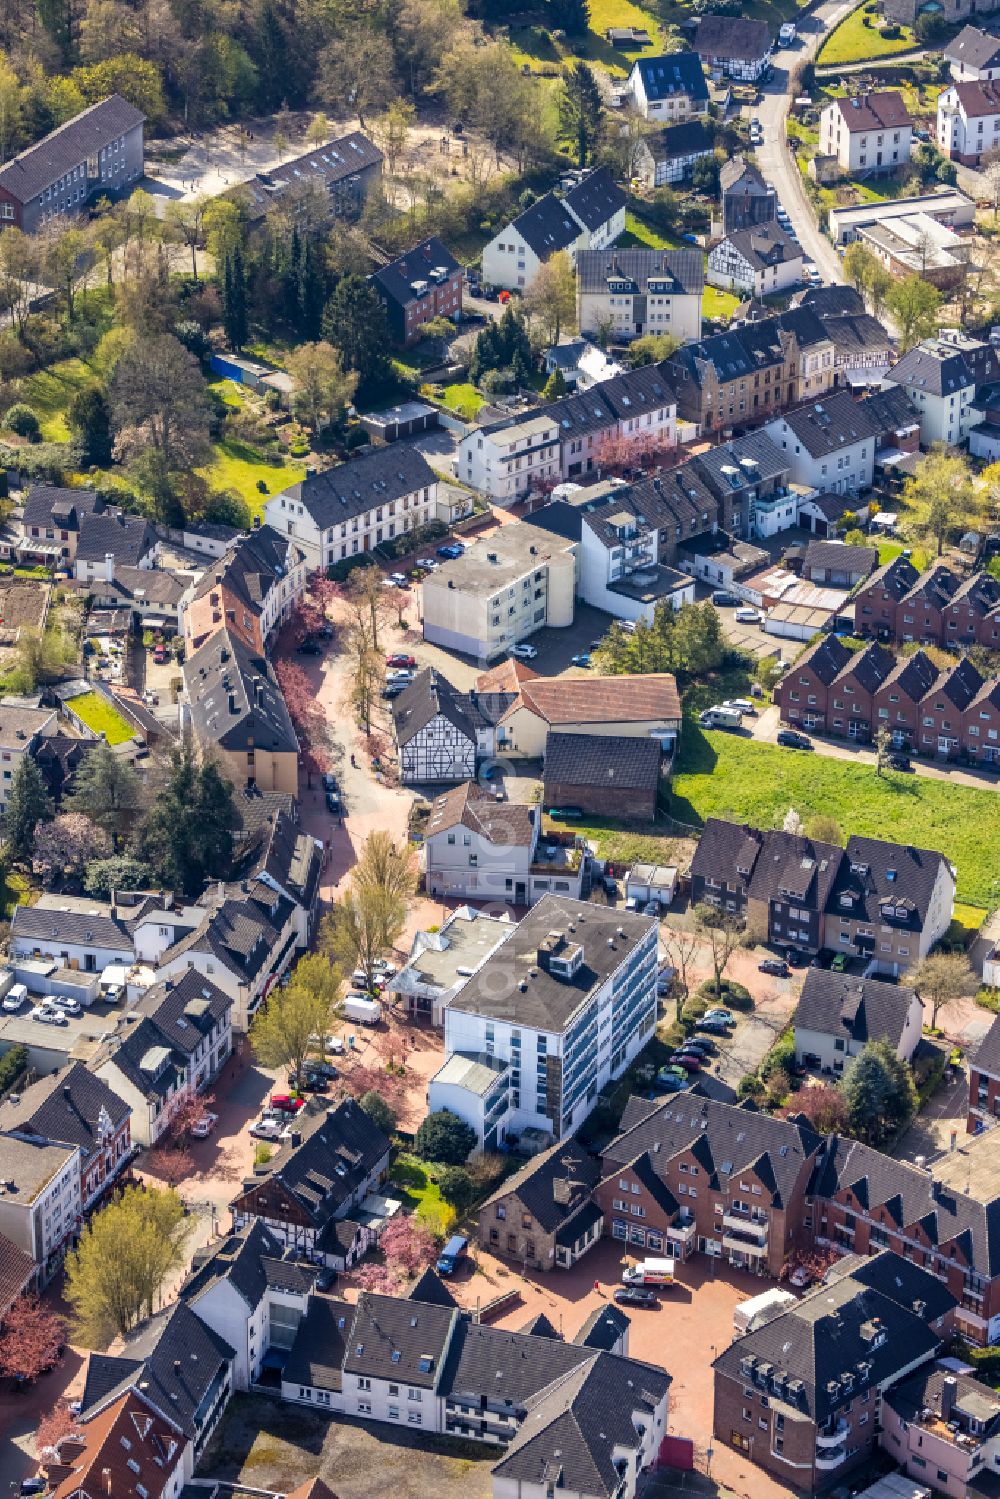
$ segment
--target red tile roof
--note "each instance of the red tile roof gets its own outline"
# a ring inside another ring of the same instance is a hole
[[[979,117],[1000,114],[1000,84],[992,80],[961,83],[953,85],[963,112],[968,117]]]
[[[912,125],[913,121],[900,94],[894,91],[890,91],[836,100],[849,131],[853,133],[867,130],[894,129]]]
[[[681,708],[675,677],[668,673],[643,675],[567,678],[539,678],[522,684],[521,697],[524,704],[551,725],[586,723],[614,723],[631,724],[650,721],[681,720]]]
[[[172,1483],[173,1475],[181,1461],[186,1438],[161,1417],[153,1413],[138,1396],[130,1391],[80,1428],[78,1433],[59,1444],[61,1463],[52,1469],[52,1477],[57,1480],[50,1499],[73,1499],[83,1491],[94,1499],[140,1499],[139,1485],[149,1499],[158,1499]]]
[[[31,1256],[23,1251],[4,1235],[0,1233],[0,1317],[2,1317],[26,1287],[34,1274],[35,1264]]]

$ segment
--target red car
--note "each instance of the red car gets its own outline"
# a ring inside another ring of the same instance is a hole
[[[271,1107],[289,1113],[296,1113],[304,1106],[305,1100],[299,1097],[294,1098],[287,1094],[273,1094],[270,1100]]]
[[[671,1065],[678,1065],[690,1072],[701,1070],[701,1063],[697,1058],[690,1054],[686,1053],[675,1053],[670,1058]]]
[[[388,667],[401,668],[412,668],[416,666],[416,659],[411,655],[400,653],[394,653],[386,657],[386,664]]]

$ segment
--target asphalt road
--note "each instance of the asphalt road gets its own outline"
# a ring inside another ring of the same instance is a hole
[[[799,63],[814,56],[822,40],[832,27],[853,8],[851,0],[828,0],[799,21],[799,34],[794,46],[774,52],[772,73],[756,111],[761,121],[764,140],[757,152],[758,165],[765,179],[774,184],[779,200],[786,210],[807,258],[815,263],[825,283],[843,283],[839,258],[830,242],[819,230],[812,208],[805,195],[799,171],[787,142],[786,123],[791,101],[787,91],[791,74]]]

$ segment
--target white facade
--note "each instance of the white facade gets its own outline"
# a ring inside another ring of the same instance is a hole
[[[970,112],[967,101],[963,101],[958,89],[951,85],[938,97],[936,137],[939,148],[947,158],[960,160],[966,165],[979,166],[984,156],[1000,148],[1000,97],[995,97],[992,91],[974,91],[980,95],[982,108],[992,99],[993,108],[987,112]]]
[[[472,429],[459,442],[457,477],[477,490],[504,505],[509,505],[543,483],[557,481],[560,476],[560,437],[558,424],[552,417],[530,417],[498,428]]]
[[[647,144],[640,142],[636,152],[635,171],[644,187],[649,190],[686,181],[697,161],[714,155],[714,148],[710,146],[705,149],[669,157],[654,155]]]
[[[54,1261],[69,1239],[78,1232],[82,1222],[81,1175],[81,1151],[77,1145],[37,1144],[0,1138],[0,1156],[5,1162],[5,1179],[18,1183],[18,1190],[5,1189],[0,1196],[0,1232],[35,1261],[43,1283],[48,1280],[55,1267]]]
[[[282,535],[295,540],[306,554],[305,569],[326,568],[340,561],[366,553],[380,543],[424,525],[437,517],[437,485],[436,481],[321,529],[307,505],[287,491],[274,496],[265,505],[265,522]]]
[[[42,736],[54,730],[56,719],[55,711],[49,709],[27,710],[17,709],[7,714],[0,705],[0,816],[4,815],[14,776],[24,755],[30,753]]]
[[[966,442],[972,429],[981,418],[975,407],[975,385],[971,384],[945,394],[939,394],[915,384],[903,383],[902,387],[919,415],[921,446],[926,448],[936,443],[942,443],[948,446],[959,446]]]
[[[872,484],[874,469],[875,437],[871,436],[845,445],[839,452],[813,457],[795,434],[784,417],[780,417],[765,426],[764,430],[781,449],[788,454],[791,482],[823,492],[854,493]]]
[[[707,88],[703,90],[707,97],[696,98],[688,90],[677,88],[664,97],[652,98],[648,94],[643,76],[643,69],[638,62],[634,62],[627,80],[627,92],[634,106],[645,119],[662,124],[673,124],[693,117],[704,116],[708,110]],[[650,64],[656,59],[648,59]]]
[[[540,257],[527,241],[514,221],[499,231],[483,249],[481,279],[484,286],[523,291],[531,286],[545,257]],[[614,243],[625,230],[625,206],[618,208],[602,223],[590,231],[575,215],[564,197],[558,203],[579,225],[579,233],[572,243],[563,247],[573,260],[580,250],[606,248]]]
[[[442,566],[427,578],[422,587],[423,631],[425,640],[474,656],[481,664],[495,660],[544,627],[566,628],[574,618],[575,561],[571,544],[528,526],[503,527],[493,538],[470,545],[463,557]]]
[[[103,559],[78,558],[74,562],[74,576],[79,582],[104,581],[108,573],[107,555]],[[145,571],[152,570],[159,562],[161,547],[159,541],[154,540],[150,548],[134,565]]]
[[[645,291],[613,290],[609,288],[596,292],[577,291],[577,318],[581,333],[596,337],[602,328],[610,328],[615,339],[630,339],[649,334],[672,334],[682,342],[696,341],[701,335],[702,307],[702,292],[678,292],[672,289],[673,277],[668,278],[659,288],[652,276]]]
[[[743,255],[730,238],[721,240],[709,253],[706,279],[710,284],[729,291],[740,291],[749,296],[763,297],[801,286],[803,275],[803,256],[801,252],[776,264],[764,265],[751,261]]]
[[[531,905],[549,891],[577,899],[580,895],[583,862],[579,849],[552,848],[552,858],[538,854],[540,809],[530,808],[532,826],[530,842],[520,841],[520,817],[516,831],[512,822],[510,841],[504,841],[500,830],[496,843],[463,824],[424,834],[423,854],[427,894],[443,898],[467,898],[519,905]],[[502,818],[502,808],[495,813]]]
[[[398,745],[401,782],[405,785],[420,785],[468,780],[474,777],[477,743],[447,716],[439,712],[406,742]]]
[[[630,577],[659,567],[659,533],[654,527],[640,526],[634,521],[623,532],[617,544],[609,545],[584,521],[581,532],[578,596],[585,602],[619,619],[652,622],[658,599],[633,597],[614,590],[613,585],[628,581]],[[689,579],[665,595],[675,609],[695,601],[695,579]]]
[[[239,1294],[230,1280],[223,1276],[190,1303],[192,1309],[202,1322],[227,1342],[234,1351],[233,1386],[235,1390],[247,1391],[260,1375],[265,1355],[270,1348],[290,1348],[299,1321],[307,1308],[308,1294],[268,1287],[259,1304],[251,1305]]]
[[[845,101],[845,109],[841,109],[841,101],[835,99],[820,112],[820,154],[836,157],[840,167],[848,173],[877,170],[889,171],[909,161],[912,142],[912,123],[884,129],[870,122],[856,126],[850,124],[847,115],[849,101]]]
[[[846,1062],[863,1050],[865,1042],[810,1029],[795,1025],[795,1047],[797,1060],[801,1063],[805,1056],[818,1058],[819,1067],[837,1074],[844,1071]],[[909,1005],[906,1019],[896,1051],[897,1056],[904,1061],[910,1060],[922,1034],[922,1007],[918,998],[914,995]]]

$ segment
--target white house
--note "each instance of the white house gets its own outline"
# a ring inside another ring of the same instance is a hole
[[[71,1241],[79,1232],[82,1220],[80,1148],[77,1144],[51,1143],[2,1135],[0,1139],[5,1188],[0,1197],[0,1233],[35,1262],[39,1286],[46,1284],[57,1269]]]
[[[458,445],[457,478],[502,504],[511,505],[535,488],[558,481],[560,474],[560,434],[557,420],[553,414],[534,414],[506,419],[487,427],[474,428],[462,437]]]
[[[152,526],[143,518],[110,508],[102,512],[84,513],[81,517],[74,565],[74,577],[81,582],[109,578],[114,566],[129,566],[144,570],[152,569],[159,559],[161,544]]]
[[[962,31],[944,47],[944,57],[948,60],[951,76],[957,82],[972,80],[984,81],[1000,78],[1000,40],[994,35],[970,24],[963,27]]]
[[[423,855],[426,887],[429,896],[475,898],[516,905],[531,905],[549,891],[578,898],[581,887],[583,864],[581,849],[546,840],[540,842],[541,809],[514,801],[497,801],[496,794],[469,781],[433,800],[424,832]]]
[[[937,144],[944,155],[967,166],[978,167],[986,156],[1000,148],[1000,81],[989,80],[955,83],[945,89],[938,98],[937,113]]]
[[[911,987],[819,968],[809,968],[806,975],[795,1017],[795,1046],[797,1062],[836,1074],[842,1073],[848,1060],[861,1052],[868,1041],[888,1040],[899,1058],[909,1063],[922,1035],[923,1003]]]
[[[800,286],[803,278],[803,250],[775,221],[732,232],[713,247],[708,256],[707,279],[710,284],[726,290],[741,292],[747,296],[760,298]]]
[[[476,970],[512,932],[514,926],[507,911],[501,916],[467,906],[460,906],[437,929],[418,932],[412,941],[409,959],[387,986],[393,992],[399,994],[409,1014],[425,1018],[437,1026],[443,1026],[443,1008]]]
[[[887,373],[887,379],[905,391],[919,417],[921,445],[925,447],[938,442],[951,446],[962,445],[979,419],[974,407],[976,380],[972,363],[966,352],[972,353],[978,346],[975,341],[949,334],[948,338],[929,339],[908,351]]]
[[[793,483],[815,490],[855,494],[872,484],[878,426],[861,403],[855,403],[847,391],[832,391],[816,401],[791,410],[767,424],[765,430],[779,448],[788,455],[790,477]]]
[[[478,740],[471,705],[448,681],[432,668],[425,668],[393,703],[392,714],[399,759],[401,781],[408,786],[468,780],[475,774]]]
[[[637,58],[633,63],[627,82],[627,92],[636,109],[647,120],[672,123],[707,114],[709,102],[709,92],[699,56],[689,50],[662,55]]]
[[[265,507],[266,524],[289,539],[294,539],[305,552],[308,569],[323,568],[367,552],[380,543],[413,530],[437,518],[437,478],[422,454],[406,443],[367,450],[344,463],[321,473],[308,474],[302,481],[268,500]]]
[[[628,340],[650,333],[670,333],[684,343],[700,337],[704,266],[701,250],[687,248],[674,251],[641,249],[581,252],[577,258],[577,322],[582,333],[593,335],[608,329],[615,340]]]
[[[663,553],[675,554],[674,535],[677,525],[676,512],[669,502],[669,479],[666,494],[652,480],[611,495],[603,504],[586,507],[581,517],[581,529],[578,594],[583,601],[622,620],[642,620],[651,625],[657,604],[664,599],[675,609],[694,601],[696,580],[666,563]],[[661,546],[661,535],[669,533],[669,543]]]
[[[92,973],[100,973],[109,965],[132,959],[135,947],[126,921],[132,913],[111,903],[82,897],[45,893],[32,906],[22,905],[15,908],[11,924],[10,953],[16,972],[19,960],[48,959],[61,965]]]
[[[477,1058],[483,1054],[506,1066],[509,1086],[508,1107],[492,1121],[500,1145],[509,1131],[541,1130],[557,1139],[574,1132],[590,1113],[604,1084],[620,1075],[652,1034],[656,1018],[657,923],[655,919],[550,894],[543,896],[506,941],[468,980],[445,1008],[445,1054]],[[477,1084],[464,1104],[453,1094],[456,1111],[478,1129],[483,1117],[482,1093]]]
[[[15,773],[24,755],[33,753],[42,738],[56,731],[56,712],[52,709],[0,704],[0,816],[4,813]]]
[[[482,281],[487,286],[522,291],[531,285],[541,265],[557,252],[566,250],[573,258],[579,250],[607,248],[624,232],[627,195],[614,182],[607,168],[599,168],[576,181],[561,197],[549,192],[496,234],[484,248],[482,258]]]
[[[820,113],[820,154],[834,157],[843,171],[847,174],[888,172],[908,163],[913,139],[913,122],[899,93],[891,91],[833,99]]]
[[[430,575],[422,586],[423,633],[426,640],[475,657],[480,664],[494,661],[544,627],[565,628],[573,623],[575,604],[575,561],[572,544],[525,523],[503,526],[490,537],[472,543],[460,558],[449,561]]]

